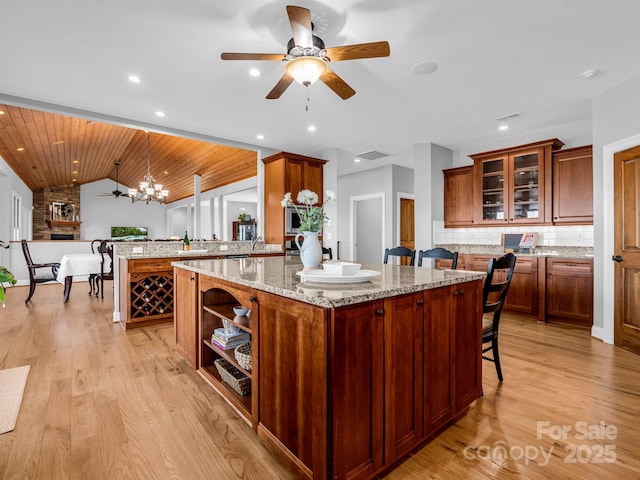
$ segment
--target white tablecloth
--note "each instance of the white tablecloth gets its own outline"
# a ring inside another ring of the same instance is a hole
[[[65,277],[77,275],[87,275],[96,273],[100,273],[101,254],[93,254],[67,254],[62,257],[60,267],[58,270],[57,281],[61,283],[65,283]]]

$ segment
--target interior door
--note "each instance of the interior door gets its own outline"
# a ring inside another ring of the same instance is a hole
[[[382,223],[383,203],[382,198],[378,197],[373,198],[358,200],[354,202],[354,223],[355,227],[354,238],[355,240],[353,261],[364,262],[381,263],[382,261],[384,250],[382,242]]]
[[[400,245],[411,249],[415,249],[414,206],[414,199],[402,198],[400,200]],[[409,265],[409,259],[405,258],[401,258],[401,265]]]
[[[640,354],[640,146],[614,154],[614,186],[615,230],[614,235],[615,287],[614,342],[617,345]]]

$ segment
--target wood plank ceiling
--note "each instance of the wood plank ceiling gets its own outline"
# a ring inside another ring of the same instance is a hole
[[[118,175],[119,189],[126,194],[127,187],[137,188],[147,170],[147,135],[146,131],[72,117],[0,104],[0,131],[0,155],[25,184],[33,191],[56,186],[76,184],[80,185],[108,178],[114,181],[113,189],[115,190],[116,171],[115,163],[120,162]],[[193,174],[201,175],[201,192],[203,192],[257,175],[256,152],[228,146],[150,132],[150,170],[155,180],[169,190],[168,203],[185,198],[193,195]]]

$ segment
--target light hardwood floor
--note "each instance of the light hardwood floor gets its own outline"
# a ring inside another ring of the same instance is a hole
[[[291,479],[295,477],[268,450],[233,410],[174,352],[172,324],[125,331],[112,321],[112,295],[109,281],[104,300],[86,295],[86,283],[75,284],[68,304],[62,304],[62,285],[39,285],[30,305],[25,307],[26,287],[8,288],[6,309],[0,309],[0,369],[28,364],[32,365],[15,431],[0,435],[0,478],[77,479]],[[504,316],[500,335],[505,382],[498,384],[493,363],[483,362],[484,397],[476,402],[465,417],[386,476],[388,480],[423,479],[566,479],[583,478],[640,479],[640,356],[589,338],[589,331]],[[591,426],[593,438],[581,439],[581,434]],[[563,436],[559,434],[562,427],[571,429]]]

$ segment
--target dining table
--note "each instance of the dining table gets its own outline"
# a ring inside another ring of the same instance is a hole
[[[64,284],[64,303],[68,302],[74,276],[99,274],[101,270],[101,264],[102,258],[100,254],[92,253],[78,253],[76,254],[66,254],[62,257],[56,278],[58,282]]]

